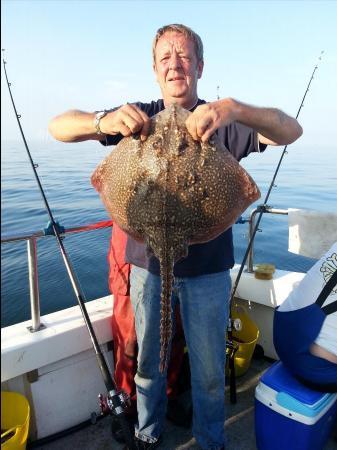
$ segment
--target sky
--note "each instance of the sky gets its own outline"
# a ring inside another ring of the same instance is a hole
[[[230,97],[259,106],[277,107],[295,117],[315,65],[320,62],[299,120],[305,132],[297,146],[333,146],[337,117],[337,1],[285,1],[241,1],[183,0],[179,1],[57,0],[1,0],[1,39],[5,54],[6,66],[15,102],[27,140],[51,141],[47,131],[49,119],[69,109],[91,111],[103,109],[134,101],[148,101],[161,97],[152,69],[151,48],[156,29],[168,23],[182,23],[189,26],[201,36],[204,44],[205,68],[198,86],[199,97],[213,102],[218,94],[221,98]],[[20,140],[20,135],[11,104],[1,64],[1,128],[3,140]]]

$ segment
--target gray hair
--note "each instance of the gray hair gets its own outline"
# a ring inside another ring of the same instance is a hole
[[[193,41],[196,55],[198,62],[203,62],[203,44],[200,36],[196,33],[190,28],[184,25],[180,24],[170,24],[162,27],[158,29],[155,37],[153,43],[152,49],[153,59],[154,64],[155,62],[155,51],[157,43],[160,38],[164,33],[172,31],[180,33],[189,38]]]

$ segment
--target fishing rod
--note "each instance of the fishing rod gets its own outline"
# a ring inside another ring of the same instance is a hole
[[[84,302],[85,298],[81,290],[74,270],[71,264],[62,240],[58,223],[55,220],[51,210],[39,177],[37,170],[38,165],[34,163],[20,122],[21,115],[17,111],[11,89],[11,84],[8,79],[6,68],[6,62],[3,55],[2,59],[5,76],[12,104],[23,141],[41,194],[50,220],[50,226],[55,236],[74,291],[86,326],[96,355],[97,362],[101,372],[107,391],[106,397],[99,393],[100,406],[102,415],[113,414],[118,418],[127,445],[129,450],[135,450],[135,446],[128,423],[125,416],[124,409],[128,401],[127,396],[123,391],[119,391],[109,371],[107,363],[101,350],[91,322]],[[4,56],[5,49],[2,50]]]
[[[275,171],[263,204],[259,206],[259,214],[251,236],[243,259],[231,293],[229,304],[230,315],[231,317],[231,309],[234,298],[244,267],[252,246],[258,228],[263,215],[266,212],[268,205],[267,203],[273,187],[275,186],[275,181],[284,157],[287,153],[288,144],[285,145]],[[232,334],[233,322],[230,316],[229,318],[228,325],[228,338],[229,344],[228,346],[230,354],[229,360],[230,366],[230,371],[233,376],[230,376],[231,398],[232,403],[236,403],[235,380],[235,376],[234,355],[236,350],[235,345],[233,342]],[[297,119],[304,105],[304,101],[306,97],[315,74],[318,68],[319,61],[321,61],[324,51],[321,51],[318,61],[313,70],[302,99],[295,118]]]

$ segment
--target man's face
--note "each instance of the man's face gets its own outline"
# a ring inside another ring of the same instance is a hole
[[[197,98],[197,80],[202,76],[203,62],[198,63],[193,41],[178,32],[171,31],[163,34],[158,40],[155,51],[155,58],[154,69],[158,82],[160,86],[163,98],[166,104],[170,104],[176,102],[182,106],[191,107],[190,102],[195,102]]]

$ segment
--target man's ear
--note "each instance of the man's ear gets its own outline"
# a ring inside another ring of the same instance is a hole
[[[197,71],[198,75],[198,79],[200,79],[202,76],[204,65],[204,61],[199,61],[198,64]]]

